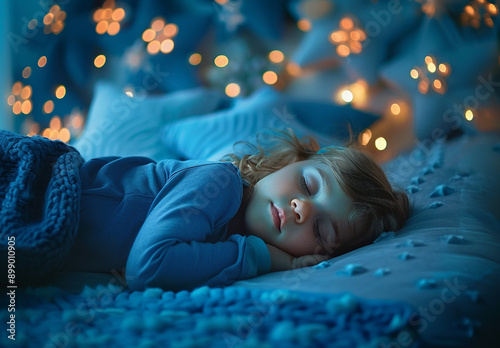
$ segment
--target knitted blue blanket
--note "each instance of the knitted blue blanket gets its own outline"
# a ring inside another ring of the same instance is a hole
[[[3,281],[8,281],[9,285],[32,285],[47,277],[63,270],[65,258],[74,241],[77,231],[79,215],[80,193],[79,169],[83,163],[83,159],[75,149],[59,141],[54,141],[38,136],[28,137],[0,130],[0,249],[3,255],[7,256],[7,262],[2,262],[6,276],[2,277]]]
[[[172,292],[154,288],[143,291],[131,291],[120,285],[120,281],[114,278],[107,284],[101,284],[94,287],[85,286],[80,293],[67,292],[55,287],[34,288],[29,287],[17,293],[15,344],[25,347],[93,347],[120,348],[124,347],[235,348],[239,347],[278,348],[333,347],[340,348],[363,347],[398,347],[417,348],[420,343],[417,333],[408,323],[414,310],[407,304],[394,301],[377,301],[358,298],[348,293],[334,294],[303,293],[284,289],[249,289],[237,287],[215,288],[202,287],[191,291]],[[0,346],[11,346],[14,342],[5,334],[0,336]],[[9,318],[6,310],[3,316],[0,311],[0,320],[7,322]]]

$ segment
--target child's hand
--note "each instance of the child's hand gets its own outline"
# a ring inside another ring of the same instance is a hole
[[[317,254],[318,255],[308,255],[300,257],[296,257],[292,259],[292,269],[294,269],[313,266],[329,259],[329,257],[325,255],[321,255]]]
[[[280,249],[268,244],[266,244],[270,253],[271,259],[271,271],[282,271],[295,269],[299,268],[312,266],[329,259],[329,257],[327,256],[316,254],[318,255],[308,255],[300,257],[295,257]]]

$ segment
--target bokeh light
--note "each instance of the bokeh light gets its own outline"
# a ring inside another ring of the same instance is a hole
[[[101,54],[94,59],[94,63],[95,67],[100,68],[105,65],[106,59],[105,55]]]
[[[100,35],[107,34],[111,36],[117,35],[121,28],[120,22],[125,18],[126,14],[124,8],[117,7],[114,0],[106,0],[103,4],[101,8],[95,10],[92,17],[94,22],[96,23],[96,32]]]
[[[236,97],[240,94],[241,90],[240,86],[236,83],[230,83],[226,86],[225,91],[226,95],[230,97]]]
[[[17,80],[13,85],[11,90],[11,94],[7,98],[7,104],[12,107],[12,111],[15,115],[24,114],[30,114],[33,108],[33,104],[31,98],[33,93],[31,85],[23,85],[23,83]]]
[[[339,29],[330,33],[329,38],[330,42],[336,46],[336,52],[339,57],[346,57],[352,54],[357,54],[361,53],[362,49],[362,42],[366,40],[366,35],[365,31],[355,24],[353,19],[350,17],[343,17],[339,23]]]
[[[377,149],[377,150],[381,151],[385,150],[387,146],[387,142],[385,138],[383,137],[378,137],[375,141],[375,146]]]
[[[229,62],[227,56],[223,55],[219,55],[214,59],[214,63],[216,66],[221,68],[227,66]]]
[[[174,49],[175,45],[173,38],[177,35],[179,30],[177,25],[173,23],[167,23],[164,19],[160,17],[155,17],[151,22],[151,27],[145,30],[142,35],[142,40],[147,43],[147,52],[152,55],[155,55],[161,52],[164,54],[168,54]]]
[[[278,81],[278,77],[276,73],[273,71],[266,71],[263,75],[262,77],[264,82],[269,85],[273,85],[274,84]]]
[[[45,25],[44,30],[44,34],[48,34],[52,33],[56,35],[60,33],[64,29],[66,16],[66,12],[61,10],[60,5],[53,5],[43,19],[43,24]]]
[[[202,60],[202,58],[201,54],[197,53],[193,53],[189,58],[189,62],[190,64],[195,66],[200,64]]]

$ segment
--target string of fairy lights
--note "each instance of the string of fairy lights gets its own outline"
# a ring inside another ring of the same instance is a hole
[[[63,84],[50,87],[52,91],[52,98],[45,101],[40,105],[33,105],[33,94],[37,93],[28,82],[34,69],[44,69],[49,58],[42,56],[31,66],[27,66],[22,71],[21,78],[13,83],[10,95],[6,99],[15,117],[25,116],[29,135],[40,134],[46,137],[69,142],[75,134],[80,134],[84,125],[84,115],[76,109],[68,115],[59,115],[54,100],[66,98],[66,88]],[[337,24],[332,23],[332,30],[327,38],[340,59],[359,54],[363,51],[363,44],[367,36],[358,19],[353,15],[341,17]],[[408,72],[417,85],[420,94],[438,93],[444,95],[447,91],[447,79],[453,72],[452,66],[429,53],[421,66],[415,66]],[[177,36],[180,29],[175,23],[167,22],[163,17],[153,17],[150,22],[149,27],[144,29],[141,36],[144,51],[149,55],[168,54],[175,50]],[[267,62],[262,71],[258,71],[262,83],[283,89],[288,81],[302,77],[304,70],[292,61],[278,48],[267,53],[265,58]],[[127,16],[127,10],[119,5],[113,0],[105,0],[102,5],[90,14],[97,34],[113,36],[118,35]],[[493,27],[493,18],[498,15],[498,6],[493,2],[482,0],[471,0],[463,9],[460,18],[461,24],[477,28],[482,26]],[[354,107],[364,107],[371,88],[365,80],[360,80],[340,86],[331,98],[336,104],[350,104]],[[71,20],[59,5],[53,5],[43,18],[43,31],[45,35],[58,35],[64,30],[66,21]],[[231,54],[205,54],[201,52],[194,52],[187,57],[190,65],[197,66],[207,59],[213,69],[229,69],[232,65]],[[410,113],[410,107],[403,101],[392,101],[387,106],[387,113],[393,116],[402,118]],[[243,94],[243,85],[228,78],[223,89],[228,97],[237,97]],[[440,10],[438,1],[420,0],[422,12],[431,18]],[[39,109],[50,118],[49,126],[43,129],[29,117],[34,111]],[[298,18],[295,24],[300,31],[307,32],[313,28],[314,23],[309,18]],[[372,130],[367,129],[359,135],[359,143],[365,147],[372,141],[373,135]],[[106,55],[101,53],[95,57],[91,64],[98,69],[103,67],[107,61]],[[387,140],[381,136],[373,140],[374,147],[382,152],[387,146]],[[468,108],[463,116],[468,122],[474,118],[474,110]],[[35,18],[28,23],[28,28],[32,29],[41,25]],[[213,0],[220,6],[227,4],[229,0]],[[133,92],[125,88],[124,92],[133,97]],[[140,64],[139,60],[133,64]]]

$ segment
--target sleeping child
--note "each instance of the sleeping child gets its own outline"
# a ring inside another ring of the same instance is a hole
[[[330,147],[321,149],[315,140],[310,138],[298,139],[293,132],[276,132],[273,147],[254,146],[252,153],[242,156],[232,154],[217,162],[194,160],[165,160],[157,162],[143,157],[111,157],[97,158],[84,162],[79,171],[81,190],[78,231],[66,261],[68,271],[93,272],[110,272],[125,269],[125,278],[130,289],[139,290],[148,287],[158,287],[168,290],[192,289],[202,285],[221,286],[269,272],[289,270],[312,265],[370,243],[383,231],[393,231],[401,228],[407,218],[409,210],[408,198],[404,193],[393,189],[382,170],[368,155],[351,147]]]

